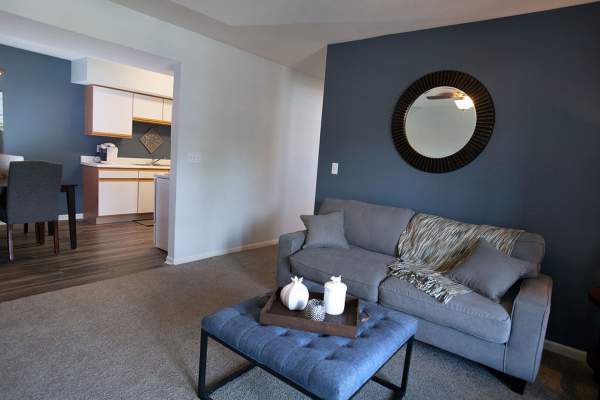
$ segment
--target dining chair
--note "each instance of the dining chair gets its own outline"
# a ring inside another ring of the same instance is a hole
[[[7,180],[9,171],[9,166],[11,162],[16,161],[24,161],[24,156],[18,155],[0,154],[0,180]],[[24,234],[28,233],[28,224],[24,224]]]
[[[12,232],[14,224],[53,222],[54,252],[59,253],[58,217],[60,210],[59,198],[60,194],[62,174],[62,165],[39,161],[23,161],[10,163],[6,193],[0,206],[0,220],[6,223],[9,258],[11,262],[14,258]]]

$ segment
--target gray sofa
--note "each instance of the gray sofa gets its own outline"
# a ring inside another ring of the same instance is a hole
[[[515,285],[502,299],[500,303],[496,303],[474,292],[455,297],[447,304],[440,303],[403,280],[386,276],[388,265],[395,260],[398,239],[415,212],[409,209],[382,206],[350,200],[325,199],[319,210],[321,214],[343,209],[345,235],[351,246],[350,250],[333,248],[302,248],[305,238],[305,231],[281,235],[279,242],[277,280],[279,287],[287,284],[293,274],[302,276],[309,287],[318,288],[333,275],[342,275],[350,294],[417,317],[419,321],[416,339],[485,365],[512,377],[509,382],[514,390],[522,393],[526,382],[534,382],[539,369],[549,313],[552,288],[552,278],[540,273],[536,278],[524,279]],[[544,255],[545,246],[544,239],[539,235],[525,232],[520,235],[511,256],[535,263],[539,267]]]

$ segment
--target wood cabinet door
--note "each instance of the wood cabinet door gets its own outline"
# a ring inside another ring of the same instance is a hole
[[[138,212],[138,184],[137,180],[126,180],[116,181],[100,181],[98,193],[98,216],[128,214],[134,214]]]
[[[87,134],[99,136],[132,137],[132,118],[133,94],[129,92],[96,86],[90,86],[88,90],[86,101],[86,116]]]
[[[172,100],[167,99],[163,99],[163,120],[168,122],[172,122],[172,104],[173,104]]]
[[[133,118],[136,120],[153,122],[152,121],[163,121],[163,99],[161,98],[134,93],[133,98]]]
[[[153,213],[155,208],[155,204],[154,191],[155,193],[154,181],[149,180],[147,181],[139,181],[138,196],[138,213]]]

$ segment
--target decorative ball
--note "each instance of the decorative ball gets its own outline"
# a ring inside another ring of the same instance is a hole
[[[305,309],[304,310],[304,314],[305,318],[312,320],[319,321],[324,321],[326,316],[325,307],[323,301],[316,299],[309,300]]]

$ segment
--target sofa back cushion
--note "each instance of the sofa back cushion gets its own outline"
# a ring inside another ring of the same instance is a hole
[[[346,239],[353,245],[369,250],[393,256],[397,255],[397,245],[400,236],[415,213],[413,210],[372,204],[358,201],[328,198],[323,201],[319,210],[319,214],[325,214],[337,211],[344,211],[344,223]]]
[[[544,239],[541,235],[527,232],[523,232],[516,241],[511,253],[511,257],[530,262],[537,266],[537,272],[539,272],[545,253],[545,243]],[[532,278],[538,275],[536,273],[528,273],[524,278]]]

